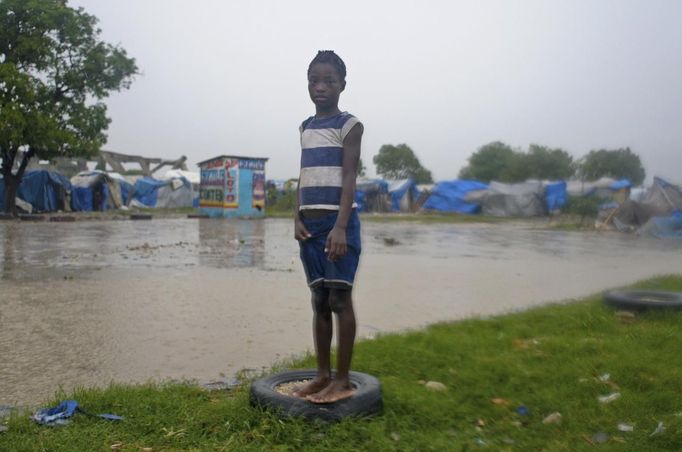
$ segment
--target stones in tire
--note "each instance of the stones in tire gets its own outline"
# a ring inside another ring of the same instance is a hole
[[[682,292],[659,291],[653,290],[629,290],[625,291],[612,291],[605,294],[604,299],[606,304],[620,309],[629,310],[678,310],[682,309]]]
[[[290,417],[303,417],[308,420],[320,420],[326,422],[336,422],[347,417],[361,417],[370,416],[381,412],[383,404],[380,382],[376,377],[360,372],[351,371],[349,375],[351,383],[355,388],[354,394],[349,398],[328,404],[315,404],[304,399],[281,394],[275,390],[279,385],[290,382],[312,379],[316,376],[316,370],[309,369],[288,371],[269,376],[255,381],[250,386],[250,402],[254,406],[271,410],[283,418]]]

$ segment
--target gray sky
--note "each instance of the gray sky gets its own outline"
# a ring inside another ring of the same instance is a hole
[[[141,71],[130,90],[115,94],[107,101],[111,120],[107,150],[153,157],[175,158],[185,154],[193,171],[197,162],[225,153],[269,158],[266,177],[281,179],[298,176],[299,150],[298,124],[315,110],[307,95],[306,68],[318,49],[333,49],[344,59],[348,70],[346,91],[341,95],[340,108],[356,115],[365,125],[362,156],[370,176],[374,174],[372,158],[383,144],[407,143],[437,180],[454,179],[470,155],[483,144],[497,140],[525,149],[532,143],[564,148],[577,159],[593,149],[629,146],[642,157],[649,181],[655,173],[679,183],[682,158],[682,2],[676,0],[456,1],[358,1],[328,2],[244,0],[223,1],[213,0],[71,0],[70,6],[81,6],[99,18],[104,40],[122,45],[136,60]]]

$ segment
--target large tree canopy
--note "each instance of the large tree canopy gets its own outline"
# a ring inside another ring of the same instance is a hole
[[[643,167],[639,156],[631,151],[630,148],[622,148],[614,150],[608,150],[604,149],[591,151],[579,162],[579,170],[582,178],[589,180],[595,180],[601,177],[624,178],[628,179],[636,186],[641,184],[645,178],[645,171]]]
[[[495,181],[512,183],[524,181],[530,179],[553,180],[570,178],[574,172],[573,158],[565,151],[560,149],[552,149],[548,147],[535,144],[530,145],[528,153],[515,150],[505,143],[499,142],[493,142],[483,146],[470,156],[468,165],[460,171],[459,177],[465,179],[473,179],[486,182]]]
[[[134,59],[128,57],[124,49],[101,41],[96,18],[84,12],[83,8],[69,8],[64,0],[0,0],[0,154],[2,165],[0,172],[4,177],[6,188],[5,210],[14,212],[14,196],[29,159],[34,155],[46,160],[57,156],[86,156],[97,153],[106,140],[105,132],[110,121],[106,115],[106,107],[102,101],[110,92],[128,88],[137,69]],[[23,151],[22,162],[17,162],[20,151]]]
[[[402,179],[411,178],[417,183],[433,183],[431,172],[423,167],[411,148],[405,144],[398,144],[397,146],[391,145],[383,145],[380,149],[378,154],[373,157],[373,161],[376,166],[376,173],[388,179]]]

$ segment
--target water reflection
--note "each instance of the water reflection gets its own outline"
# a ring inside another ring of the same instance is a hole
[[[242,267],[262,267],[265,259],[265,220],[202,219],[198,222],[199,240],[199,265],[219,268]]]

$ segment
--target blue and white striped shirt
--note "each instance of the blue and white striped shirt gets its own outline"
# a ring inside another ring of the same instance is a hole
[[[301,133],[301,168],[299,180],[299,205],[301,210],[308,209],[319,209],[338,210],[340,204],[342,185],[343,141],[352,128],[359,123],[358,119],[346,111],[330,117],[317,119],[311,117],[304,121],[299,129]]]

